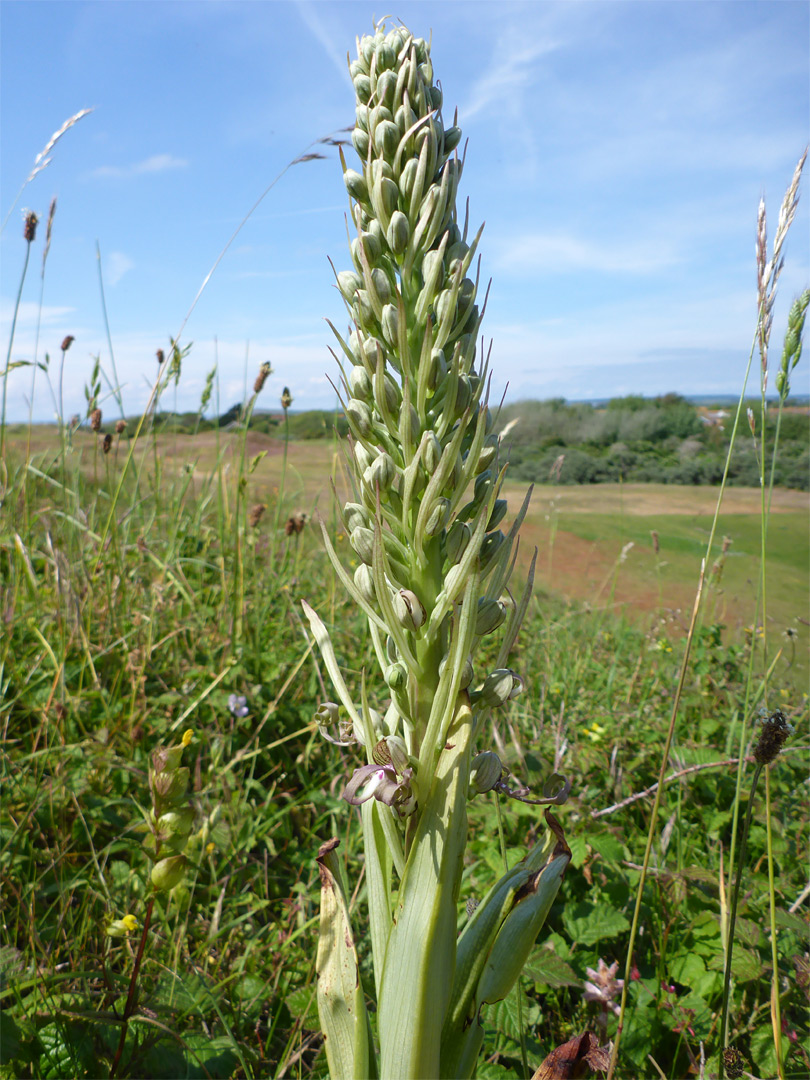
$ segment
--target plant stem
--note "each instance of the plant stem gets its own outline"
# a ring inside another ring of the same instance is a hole
[[[734,934],[740,886],[746,851],[747,839],[757,785],[762,766],[759,762],[754,771],[748,804],[744,821],[738,857],[737,872],[731,901],[724,980],[719,1041],[719,1075],[722,1080],[725,1072],[722,1054],[726,1044],[727,1016],[730,987]]]
[[[122,1028],[117,1049],[109,1073],[110,1080],[114,1080],[124,1048],[128,1029],[128,1024],[134,1010],[135,998],[139,974],[147,937],[149,931],[154,903],[154,895],[148,900],[143,928],[130,982],[128,994],[122,1019]]]
[[[19,284],[13,313],[3,381],[2,409],[0,413],[0,461],[5,461],[5,437],[6,421],[7,387],[16,323],[21,302],[21,298],[29,261],[32,240],[27,240],[24,262]]]

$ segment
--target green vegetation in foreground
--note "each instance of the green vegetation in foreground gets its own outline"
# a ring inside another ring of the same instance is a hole
[[[93,462],[68,451],[64,472],[51,451],[12,469],[7,478],[0,550],[5,631],[2,640],[2,893],[2,1077],[108,1076],[115,1055],[151,885],[143,812],[148,809],[150,755],[191,727],[195,738],[184,754],[194,812],[185,884],[157,897],[117,1077],[326,1076],[314,999],[313,937],[317,920],[316,851],[338,823],[351,875],[358,879],[359,829],[336,797],[354,766],[353,755],[322,743],[311,722],[314,703],[324,696],[320,666],[302,632],[297,598],[316,595],[340,657],[359,657],[346,676],[353,693],[371,656],[362,621],[342,598],[316,536],[275,531],[272,502],[255,527],[248,524],[253,496],[239,498],[239,442],[223,444],[209,471],[180,472],[169,442],[145,440],[137,450],[108,545],[98,545],[112,493],[114,452]],[[516,782],[534,786],[558,766],[575,784],[565,823],[575,858],[548,924],[549,943],[536,951],[522,986],[530,1062],[586,1029],[613,1034],[615,982],[601,1002],[583,1000],[590,972],[622,961],[651,804],[647,797],[593,817],[654,784],[683,643],[679,628],[656,621],[636,627],[590,606],[538,594],[515,662],[528,677],[527,693],[497,719],[496,734]],[[711,621],[699,633],[685,692],[672,772],[705,765],[668,785],[660,816],[655,872],[645,897],[623,1046],[624,1077],[648,1075],[650,1051],[669,1077],[687,1077],[702,1042],[715,1044],[722,978],[720,865],[728,868],[736,769],[718,763],[736,757],[751,641],[724,647]],[[805,888],[807,738],[797,733],[772,770],[782,1002],[790,1078],[808,1073],[806,909],[789,910]],[[730,1031],[758,1076],[773,1075],[763,804],[757,799],[738,928]],[[472,838],[462,899],[475,896],[500,865],[495,805],[480,798],[470,805]],[[516,1077],[520,1056],[516,998],[490,1010],[480,1077]],[[517,804],[505,818],[507,852],[520,849],[541,822],[537,810]],[[775,677],[768,697],[804,732],[807,703]],[[606,515],[593,532],[646,541],[648,523]],[[789,568],[800,558],[772,516],[769,537]],[[681,535],[682,519],[658,517],[663,545]],[[264,458],[250,479],[267,488],[278,459]],[[289,479],[282,522],[304,495]],[[119,938],[107,934],[131,913],[140,926]],[[348,562],[349,548],[339,524],[330,533]],[[365,889],[355,899],[358,926],[364,923]],[[754,641],[753,669],[761,671],[761,643]],[[359,939],[361,960],[368,964],[368,941]]]

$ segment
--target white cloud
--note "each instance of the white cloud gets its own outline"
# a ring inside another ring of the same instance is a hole
[[[329,32],[324,22],[324,16],[328,8],[326,4],[319,4],[317,12],[314,5],[305,0],[298,0],[295,6],[298,13],[304,23],[324,49],[330,61],[338,72],[343,82],[351,83],[345,52],[335,45],[336,40],[341,40],[339,36]]]
[[[115,251],[110,253],[106,260],[105,275],[106,279],[110,286],[114,286],[118,284],[125,274],[135,266],[134,262],[127,256],[120,252]]]
[[[553,274],[569,270],[587,270],[599,272],[649,273],[670,265],[677,259],[660,247],[647,244],[635,246],[618,243],[598,243],[582,240],[573,235],[558,232],[522,235],[514,240],[499,238],[500,251],[495,254],[495,269],[500,272],[530,271]]]
[[[118,179],[147,174],[153,174],[188,167],[189,162],[185,159],[165,153],[153,155],[141,161],[123,166],[104,165],[98,167],[90,172],[89,176],[96,178],[111,178]]]

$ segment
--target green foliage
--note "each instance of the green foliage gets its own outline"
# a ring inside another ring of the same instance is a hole
[[[567,403],[561,399],[519,402],[500,411],[500,428],[517,419],[518,423],[510,432],[510,477],[543,483],[552,478],[560,484],[587,484],[619,481],[697,485],[718,484],[722,478],[728,442],[732,432],[734,416],[726,410],[702,410],[675,393],[652,399],[633,396],[612,399],[603,407],[582,403]],[[810,409],[802,408],[784,412],[781,418],[779,452],[774,479],[775,485],[806,490],[810,479]],[[759,448],[752,440],[745,409],[738,428],[739,441],[730,460],[729,483],[744,486],[759,486]],[[773,450],[776,428],[773,409],[767,415],[765,446],[766,455]],[[760,401],[751,403],[758,435],[762,430]]]

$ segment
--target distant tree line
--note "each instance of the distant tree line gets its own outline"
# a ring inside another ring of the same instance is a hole
[[[559,399],[518,402],[499,411],[496,430],[501,432],[514,420],[506,436],[511,478],[543,483],[577,484],[624,481],[684,484],[688,485],[717,484],[721,480],[736,406],[699,408],[678,394],[668,394],[652,399],[633,395],[611,399],[602,406]],[[783,412],[779,435],[779,448],[774,476],[776,485],[805,490],[810,487],[810,409]],[[731,485],[758,486],[762,440],[761,406],[759,400],[748,403],[741,417],[729,474]],[[331,410],[313,410],[288,414],[289,436],[292,440],[320,439],[346,435],[349,428],[342,413]],[[156,415],[154,424],[160,430],[186,434],[239,425],[243,406],[235,405],[216,418],[205,419],[194,413]],[[279,438],[285,436],[282,411],[275,413],[253,413],[250,430]],[[771,404],[766,415],[765,454],[769,476],[776,426],[776,408]],[[750,404],[755,436],[751,432],[747,409]]]
[[[696,485],[720,483],[736,407],[699,409],[680,395],[669,394],[653,399],[631,396],[612,399],[603,406],[567,402],[563,399],[519,402],[502,410],[497,427],[502,431],[512,420],[518,421],[507,435],[511,476],[536,482],[575,484],[625,481]],[[778,453],[774,477],[776,485],[807,490],[810,485],[810,416],[809,412],[782,412]],[[729,483],[742,486],[759,485],[762,423],[760,401],[750,403],[755,436],[751,433],[747,409],[742,412],[729,472]],[[776,428],[776,409],[772,406],[766,414],[765,455],[769,475]]]

